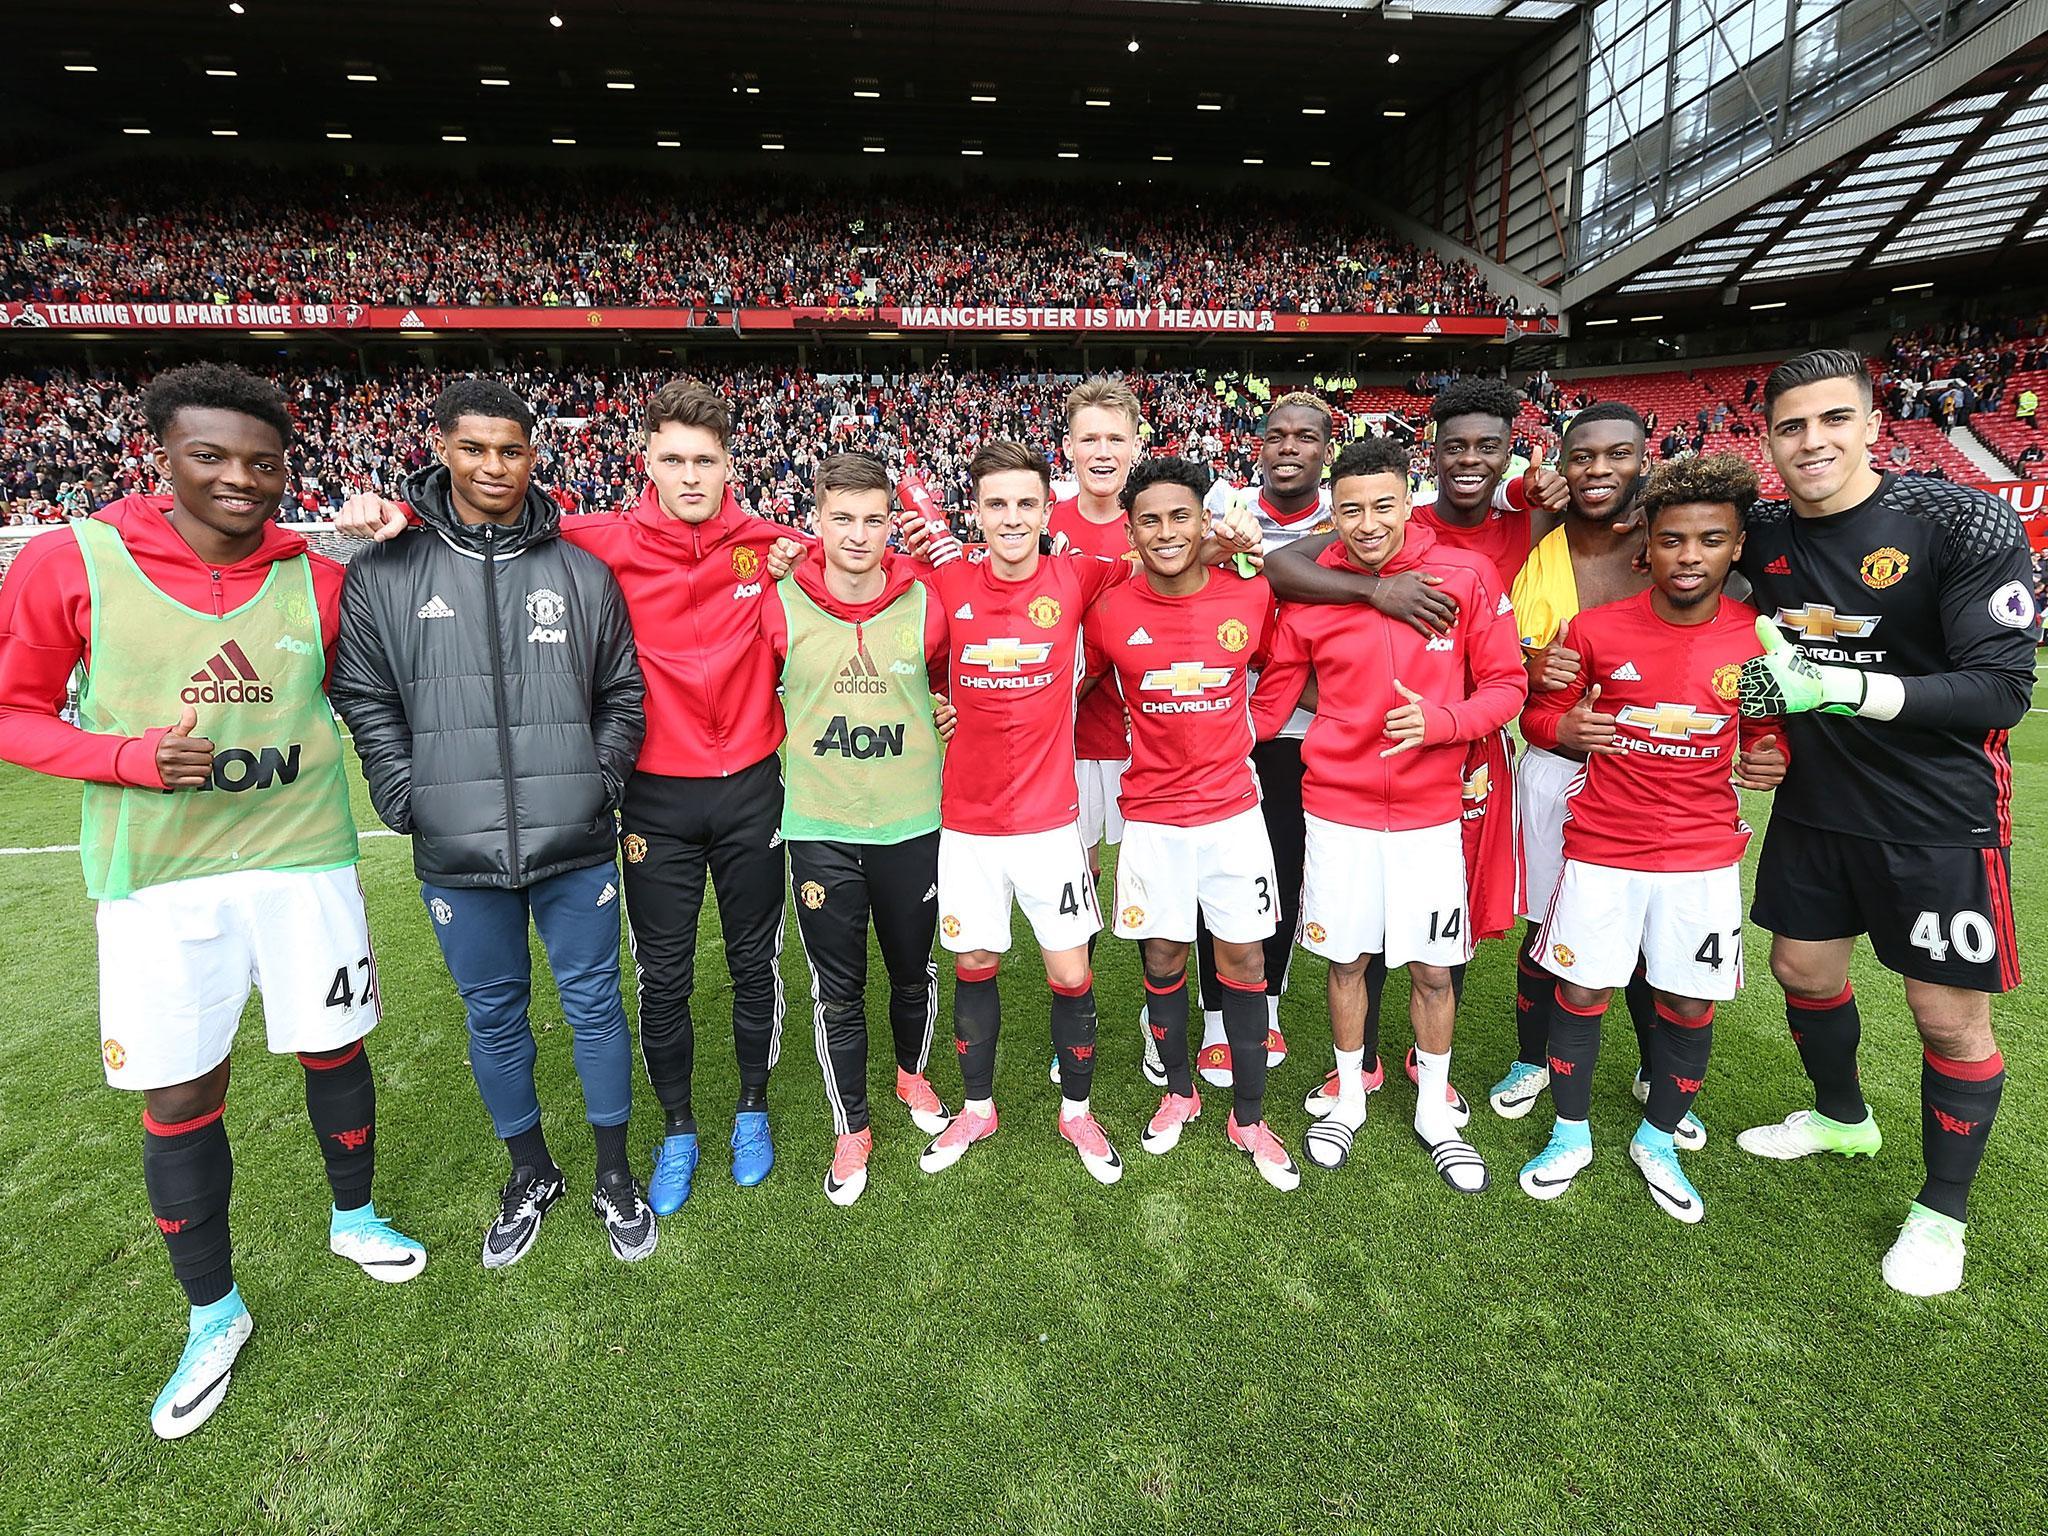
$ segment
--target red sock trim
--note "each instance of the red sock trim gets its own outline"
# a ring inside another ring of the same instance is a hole
[[[964,982],[975,983],[993,980],[998,974],[998,966],[992,965],[985,968],[973,968],[956,961],[955,971],[957,980]]]
[[[1168,995],[1186,988],[1186,977],[1184,973],[1165,986],[1156,985],[1154,979],[1149,975],[1144,976],[1144,988],[1147,993],[1153,995]]]
[[[1583,1008],[1575,1007],[1565,999],[1560,988],[1556,996],[1556,1004],[1560,1009],[1577,1017],[1597,1019],[1602,1018],[1607,1010],[1608,1002],[1604,1001],[1595,1007]]]
[[[344,1050],[339,1056],[325,1056],[297,1053],[297,1058],[303,1067],[309,1070],[332,1070],[346,1065],[360,1056],[364,1047],[359,1039]]]
[[[1656,1015],[1659,1020],[1680,1028],[1700,1028],[1711,1024],[1714,1018],[1714,1006],[1710,1003],[1705,1013],[1697,1018],[1687,1018],[1677,1013],[1660,1000],[1654,1006]]]
[[[1803,1011],[1826,1011],[1842,1006],[1853,1000],[1853,984],[1846,984],[1840,993],[1832,998],[1820,1000],[1809,999],[1786,993],[1785,1000],[1788,1008]]]
[[[1048,981],[1050,988],[1056,994],[1068,997],[1079,997],[1091,992],[1093,983],[1092,972],[1077,986],[1068,987]]]
[[[173,1137],[197,1131],[223,1118],[224,1103],[210,1112],[186,1121],[167,1123],[158,1121],[145,1109],[141,1117],[146,1133],[162,1137]]]
[[[1218,975],[1220,985],[1237,992],[1265,995],[1267,991],[1266,983],[1262,981],[1256,983],[1239,981]]]
[[[1991,1056],[1981,1061],[1971,1062],[1958,1061],[1940,1056],[1927,1049],[1924,1054],[1927,1065],[1944,1076],[1961,1081],[1978,1082],[1986,1081],[2005,1070],[2001,1052],[1994,1051]]]

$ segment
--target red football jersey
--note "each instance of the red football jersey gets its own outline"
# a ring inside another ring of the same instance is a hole
[[[1103,592],[1126,580],[1133,566],[1084,556],[1049,556],[1023,581],[1001,581],[987,561],[955,560],[923,575],[946,612],[950,644],[948,693],[958,713],[956,731],[945,755],[942,783],[942,825],[979,835],[1011,835],[1054,829],[1078,819],[1075,767],[1075,689],[1080,675],[1082,615]]]
[[[1575,615],[1560,636],[1582,656],[1578,677],[1564,689],[1534,695],[1522,721],[1525,737],[1536,745],[1555,749],[1560,718],[1598,683],[1597,712],[1615,715],[1621,753],[1592,755],[1568,792],[1563,851],[1569,859],[1645,872],[1700,871],[1740,862],[1750,838],[1730,776],[1740,741],[1773,732],[1782,745],[1785,732],[1775,722],[1741,721],[1736,703],[1740,664],[1760,654],[1753,609],[1723,596],[1716,617],[1702,625],[1674,625],[1657,615],[1646,592]]]
[[[1435,501],[1418,501],[1413,507],[1413,521],[1428,525],[1440,544],[1480,554],[1490,562],[1509,591],[1530,555],[1531,519],[1527,509],[1491,507],[1481,522],[1469,528],[1444,521],[1437,514]],[[1504,483],[1519,489],[1520,479]]]
[[[1222,820],[1258,804],[1258,785],[1249,760],[1254,738],[1250,715],[1247,664],[1260,650],[1274,599],[1264,577],[1242,579],[1227,570],[1211,570],[1202,590],[1176,598],[1157,593],[1142,576],[1108,593],[1089,612],[1085,626],[1088,673],[1112,672],[1095,690],[1117,683],[1131,710],[1131,761],[1123,775],[1119,803],[1125,819],[1193,827]]]
[[[1075,755],[1082,760],[1121,761],[1130,756],[1124,704],[1112,682],[1105,681],[1080,700],[1077,713]],[[1055,554],[1073,552],[1111,560],[1137,560],[1131,548],[1125,521],[1121,515],[1107,523],[1095,523],[1080,512],[1078,495],[1055,502],[1047,524]]]

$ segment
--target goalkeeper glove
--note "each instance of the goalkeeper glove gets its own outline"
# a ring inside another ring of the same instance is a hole
[[[1816,710],[1832,714],[1879,719],[1894,719],[1904,701],[1903,684],[1894,676],[1816,663],[1785,639],[1773,620],[1759,616],[1755,626],[1764,654],[1743,662],[1739,676],[1739,710],[1744,716],[1759,718],[1803,713]]]

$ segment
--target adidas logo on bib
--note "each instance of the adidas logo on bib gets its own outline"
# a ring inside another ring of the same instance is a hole
[[[202,667],[194,672],[180,696],[184,703],[270,703],[274,699],[271,688],[262,684],[259,674],[237,641],[230,639]]]

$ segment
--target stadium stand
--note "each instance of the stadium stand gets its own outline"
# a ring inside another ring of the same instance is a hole
[[[1495,292],[1478,268],[1391,237],[1332,204],[1255,193],[1220,199],[1160,190],[1141,207],[1118,200],[1080,207],[1061,188],[1021,182],[963,199],[960,188],[913,181],[876,185],[792,181],[690,181],[618,173],[603,180],[532,172],[465,180],[398,171],[353,175],[307,168],[285,172],[208,165],[111,171],[27,194],[0,212],[0,298],[52,302],[164,298],[218,303],[275,302],[501,305],[1119,304],[1160,301],[1175,307],[1252,306],[1296,313],[1514,314],[1517,296]]]

